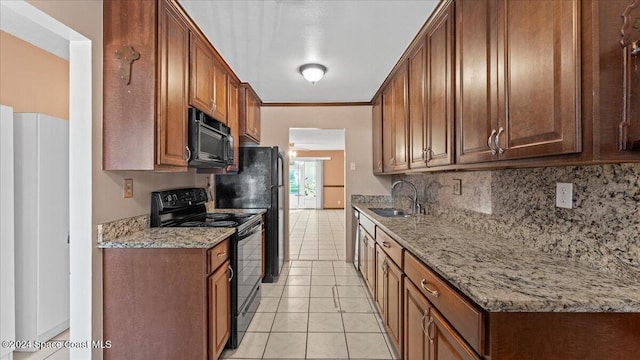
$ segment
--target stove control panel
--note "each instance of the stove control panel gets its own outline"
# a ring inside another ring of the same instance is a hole
[[[172,208],[180,208],[203,204],[208,201],[206,190],[202,188],[189,188],[187,189],[179,189],[155,192],[151,193],[152,199],[152,213],[153,211],[154,204],[158,207],[157,210],[161,211]]]

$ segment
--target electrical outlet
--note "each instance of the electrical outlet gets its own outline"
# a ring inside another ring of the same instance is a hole
[[[556,207],[572,209],[573,191],[573,183],[556,183]]]
[[[462,180],[460,179],[453,179],[453,194],[456,195],[461,195],[461,184]]]
[[[133,196],[133,180],[131,179],[124,179],[123,187],[124,191],[124,195],[123,193],[124,198],[132,198]]]
[[[352,171],[356,170],[356,164],[355,162],[351,162],[350,165],[350,170]]]

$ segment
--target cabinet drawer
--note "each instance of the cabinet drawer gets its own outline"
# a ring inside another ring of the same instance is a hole
[[[471,346],[477,352],[483,354],[483,319],[482,312],[474,305],[464,298],[453,288],[430,270],[412,255],[408,251],[405,255],[404,270],[406,275],[427,298]]]
[[[359,219],[360,224],[372,237],[375,236],[375,224],[368,218],[361,213],[360,220]]]
[[[402,252],[403,248],[394,240],[382,230],[380,228],[376,228],[376,232],[375,237],[376,241],[381,247],[384,251],[398,266],[402,266]]]
[[[229,239],[227,239],[222,242],[218,244],[212,249],[208,250],[207,255],[208,260],[207,273],[210,273],[214,271],[228,259],[229,259],[230,250],[230,246]]]

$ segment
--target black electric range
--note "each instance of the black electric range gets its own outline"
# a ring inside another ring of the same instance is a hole
[[[188,188],[155,192],[151,193],[151,212],[150,219],[151,227],[234,227],[238,229],[231,239],[231,249],[230,253],[231,267],[235,275],[230,278],[231,286],[231,332],[227,347],[232,348],[237,348],[245,333],[256,311],[261,299],[262,263],[262,238],[263,226],[262,215],[254,212],[221,212],[207,213],[205,205],[208,199],[206,190],[202,188]]]

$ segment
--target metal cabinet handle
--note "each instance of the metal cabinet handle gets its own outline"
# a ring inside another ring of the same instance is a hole
[[[488,140],[487,144],[491,151],[492,155],[496,155],[497,154],[497,150],[493,145],[493,139],[494,137],[497,133],[495,129],[492,129],[492,131],[488,139]]]
[[[381,266],[384,274],[387,274],[388,272],[388,264],[386,260],[382,263],[382,265]]]
[[[210,110],[213,111],[215,103],[213,98],[210,98]]]
[[[382,246],[386,248],[390,248],[391,247],[389,243],[385,241],[383,241],[382,244]]]
[[[425,327],[424,322],[425,318],[429,316],[430,310],[430,308],[427,308],[424,312],[424,313],[421,319],[421,328],[422,326],[423,333],[429,337],[429,335],[427,330]]]
[[[378,161],[377,167],[378,169],[382,169],[382,161]]]
[[[230,266],[232,265],[228,265],[228,269],[230,270],[230,276],[228,281],[231,282],[234,276],[234,272],[232,267]]]
[[[224,252],[217,253],[217,257],[222,257],[227,255],[227,252],[226,251]]]
[[[423,156],[423,158],[426,158],[425,161],[428,162],[432,160],[432,152],[431,147],[427,147],[423,152],[427,156]]]
[[[431,334],[431,327],[434,323],[434,319],[432,315],[431,317],[430,315],[429,320],[426,326],[427,329],[426,334],[432,344],[434,342],[434,338]]]
[[[501,148],[500,145],[500,137],[503,132],[504,132],[504,128],[502,127],[501,126],[495,138],[494,142],[499,154],[501,154],[505,152],[505,149]]]
[[[438,291],[436,290],[432,290],[427,287],[427,284],[426,279],[422,279],[420,284],[423,290],[424,290],[430,294],[431,295],[437,298],[440,295]]]
[[[189,161],[191,157],[191,152],[188,146],[185,146],[186,152],[186,160]]]
[[[217,107],[217,104],[214,103],[213,106],[212,111],[215,112]]]
[[[390,165],[393,165],[395,161],[395,159],[396,158],[392,157],[389,162]]]

